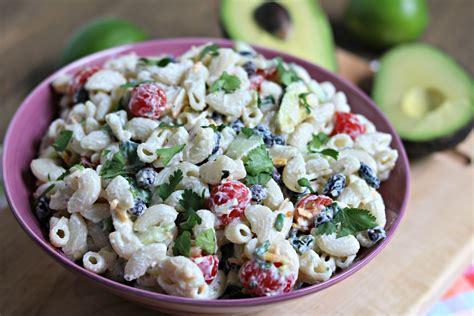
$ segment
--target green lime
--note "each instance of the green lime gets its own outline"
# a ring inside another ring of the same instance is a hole
[[[428,22],[428,12],[425,0],[350,0],[347,5],[346,10],[346,23],[351,32],[359,39],[371,47],[383,48],[417,39],[422,33],[426,27]]]
[[[63,63],[68,63],[86,55],[108,48],[130,43],[142,41],[148,38],[147,33],[142,29],[123,19],[108,17],[110,18],[99,18],[91,21],[85,24],[76,30],[68,41],[63,53]]]

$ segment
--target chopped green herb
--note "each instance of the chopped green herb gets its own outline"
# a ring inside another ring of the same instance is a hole
[[[183,178],[183,174],[181,170],[177,169],[169,178],[169,182],[168,183],[164,183],[158,187],[157,192],[157,193],[164,202],[174,191],[175,191],[177,186]]]
[[[322,235],[331,234],[336,232],[336,228],[335,224],[331,221],[330,221],[317,226],[315,233],[315,235]]]
[[[261,173],[265,173],[272,174],[273,170],[273,164],[272,160],[269,155],[265,145],[261,145],[255,148],[248,153],[246,157],[244,157],[244,165],[246,170],[248,174],[252,176],[256,176]]]
[[[175,239],[173,247],[173,252],[174,256],[177,256],[182,255],[188,257],[190,256],[191,248],[191,233],[188,231],[184,231]]]
[[[180,226],[181,230],[186,231],[191,231],[195,225],[201,224],[202,222],[202,220],[200,216],[194,211],[188,211],[184,213],[185,221],[181,222]]]
[[[269,95],[261,99],[259,94],[257,94],[257,106],[260,108],[275,104],[275,100],[273,96],[271,95]]]
[[[266,240],[263,244],[255,249],[255,254],[258,256],[262,256],[269,250],[270,246],[270,241],[268,240]]]
[[[152,83],[155,81],[151,80],[132,80],[120,86],[122,88],[135,88],[135,87],[145,83]]]
[[[136,199],[141,199],[144,203],[148,204],[149,203],[151,199],[151,195],[150,191],[143,189],[138,186],[136,182],[133,178],[127,177],[128,182],[129,180],[130,186],[130,190],[135,200]]]
[[[239,88],[241,83],[240,79],[236,76],[234,75],[230,75],[226,72],[224,70],[224,72],[212,85],[210,89],[210,93],[212,93],[223,90],[224,92],[228,94],[233,92]]]
[[[208,228],[210,229],[205,230],[198,234],[196,238],[196,246],[200,247],[203,250],[208,254],[213,255],[216,251],[216,239],[215,232],[213,228]]]
[[[192,230],[193,227],[198,224],[201,224],[202,220],[197,214],[196,211],[200,209],[205,209],[205,202],[204,193],[201,197],[193,191],[189,189],[185,189],[178,203],[184,208],[183,218],[184,222],[182,222],[180,226],[182,230]]]
[[[185,189],[180,200],[179,199],[179,204],[182,206],[185,211],[185,212],[192,211],[196,211],[200,209],[205,209],[205,199],[203,195],[201,196],[189,189]]]
[[[277,70],[280,83],[282,83],[285,87],[290,85],[292,83],[298,81],[302,80],[301,79],[291,67],[285,68],[285,67],[281,58],[279,56],[277,59],[276,57]]]
[[[173,124],[175,125],[165,122],[160,122],[159,125],[160,128],[167,129],[171,129],[181,127],[185,125],[183,124]]]
[[[317,133],[319,134],[313,134],[312,139],[307,145],[307,147],[308,151],[313,152],[320,148],[323,145],[328,141],[330,137],[326,134],[322,133]]]
[[[61,131],[55,141],[52,145],[54,149],[58,152],[63,152],[67,147],[73,135],[73,131],[68,130],[64,130],[62,131]]]
[[[278,232],[282,231],[283,228],[285,215],[281,213],[277,215],[274,226],[275,228]]]
[[[338,159],[339,153],[338,151],[333,149],[328,148],[323,150],[319,152],[316,153],[319,153],[323,155],[329,156],[335,159],[336,160]]]
[[[307,101],[307,96],[311,93],[302,93],[298,95],[300,103],[302,103],[306,110],[307,114],[310,114],[311,112],[311,108]]]
[[[204,49],[200,52],[199,59],[201,60],[208,54],[212,56],[218,56],[219,54],[218,50],[219,50],[220,47],[216,44],[210,44],[203,48]]]
[[[242,127],[239,133],[239,135],[241,134],[245,136],[247,138],[249,138],[255,134],[255,131],[253,129],[245,127]]]
[[[377,226],[376,219],[368,210],[355,208],[344,208],[336,213],[332,221],[323,224],[318,226],[315,232],[316,235],[330,234],[335,233],[337,238],[343,237],[349,235],[354,235],[359,232],[367,230],[373,228]]]
[[[60,181],[65,180],[63,179],[72,173],[68,170],[66,171],[60,175],[57,179],[57,181]]]
[[[249,186],[257,184],[264,185],[266,185],[270,180],[272,177],[272,175],[268,173],[263,173],[263,172],[254,176],[248,175],[246,176],[245,181],[246,185]]]
[[[157,155],[160,157],[162,162],[164,166],[167,166],[173,157],[184,149],[186,145],[182,144],[183,145],[177,145],[172,147],[166,148],[161,148],[156,150]]]
[[[42,195],[46,195],[47,194],[54,189],[55,185],[56,184],[52,184],[50,185],[46,188],[42,194]]]
[[[119,148],[126,160],[126,169],[127,173],[131,173],[133,174],[145,166],[145,163],[140,160],[138,156],[137,150],[139,144],[132,141],[125,141],[121,143],[120,142]]]
[[[138,62],[147,65],[155,65],[159,67],[164,67],[168,65],[169,63],[173,63],[174,61],[175,60],[171,57],[170,56],[159,59],[159,60],[147,58],[140,58]]]
[[[114,154],[110,160],[106,160],[102,166],[102,168],[100,171],[100,176],[106,179],[114,178],[115,177],[119,175],[124,175],[125,173],[125,169],[126,161],[124,156],[122,152],[119,151]]]
[[[302,178],[298,180],[298,184],[299,186],[308,188],[311,193],[314,194],[315,192],[310,183],[308,179],[306,178]]]
[[[206,126],[200,126],[203,128],[210,128],[215,132],[221,132],[226,126],[227,125],[221,124],[217,126],[215,124],[211,124]]]

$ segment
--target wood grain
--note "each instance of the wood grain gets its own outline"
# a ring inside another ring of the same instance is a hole
[[[407,214],[392,241],[369,265],[346,280],[330,288],[297,301],[272,308],[268,308],[258,315],[288,315],[289,310],[294,315],[418,315],[426,311],[442,293],[455,276],[461,272],[472,259],[473,240],[473,184],[474,170],[472,166],[463,165],[443,152],[412,164],[413,183]],[[68,315],[159,315],[154,312],[110,294],[61,267],[35,245],[16,223],[7,209],[0,211],[0,299],[0,314],[4,316],[17,315],[61,315],[67,310]],[[469,156],[474,157],[474,134],[461,147]]]

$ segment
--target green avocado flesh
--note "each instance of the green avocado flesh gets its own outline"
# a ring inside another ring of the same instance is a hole
[[[221,20],[224,28],[230,38],[283,51],[317,64],[329,70],[336,71],[336,64],[334,46],[331,29],[326,17],[319,6],[316,0],[298,0],[276,1],[281,5],[285,7],[291,17],[292,30],[288,38],[282,39],[269,33],[261,28],[256,22],[254,18],[254,11],[266,1],[260,0],[251,1],[249,0],[222,0],[220,11]]]
[[[373,99],[387,116],[404,140],[419,142],[428,141],[450,136],[470,124],[474,116],[474,84],[470,77],[454,60],[438,49],[425,44],[406,44],[393,49],[383,56],[380,63],[380,68],[374,80]]]

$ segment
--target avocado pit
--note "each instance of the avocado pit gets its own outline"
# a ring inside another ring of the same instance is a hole
[[[283,40],[286,40],[290,36],[292,28],[291,18],[289,13],[285,7],[278,3],[273,1],[264,3],[255,9],[254,14],[254,18],[256,22],[261,28],[269,33],[274,36]]]

